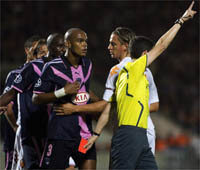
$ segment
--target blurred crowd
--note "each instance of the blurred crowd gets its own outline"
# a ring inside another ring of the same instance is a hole
[[[151,37],[155,41],[173,24],[176,19],[182,15],[189,3],[186,1],[134,1],[98,1],[94,2],[88,1],[71,1],[67,2],[63,1],[56,2],[56,1],[2,1],[1,6],[1,65],[7,68],[1,70],[1,93],[2,91],[6,75],[14,67],[13,64],[17,67],[25,61],[23,45],[27,37],[36,34],[46,37],[51,33],[55,32],[59,32],[64,34],[66,30],[72,27],[80,27],[88,33],[89,43],[88,55],[93,61],[93,81],[98,81],[103,87],[109,70],[115,62],[110,57],[107,48],[110,33],[118,26],[126,26],[132,28],[137,34]],[[199,13],[191,23],[186,23],[167,52],[166,52],[151,67],[158,90],[160,101],[160,112],[168,116],[183,127],[190,130],[198,135],[199,133],[199,79]],[[195,9],[199,9],[197,2]]]

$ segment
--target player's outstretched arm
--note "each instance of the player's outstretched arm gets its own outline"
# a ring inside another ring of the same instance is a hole
[[[104,109],[107,103],[105,100],[102,100],[94,103],[83,105],[74,105],[70,103],[63,104],[58,106],[54,107],[54,111],[58,114],[55,115],[70,115],[70,114],[79,112],[80,114],[80,112],[86,114],[92,114],[98,112],[102,112]]]
[[[193,1],[180,19],[178,19],[172,27],[159,39],[153,49],[151,50],[147,53],[148,57],[147,66],[151,64],[163,51],[165,51],[175,37],[181,27],[184,23],[185,22],[192,18],[193,18],[196,13],[196,11],[192,10],[194,3],[194,1]]]
[[[98,120],[96,127],[94,131],[95,132],[92,137],[88,140],[88,143],[83,147],[86,148],[88,150],[89,150],[100,135],[101,132],[104,127],[107,123],[109,119],[109,115],[111,107],[111,103],[108,103],[105,108],[103,112],[101,114],[100,118]]]
[[[90,98],[91,102],[95,102],[100,101],[100,98],[95,95],[93,91],[89,90]]]

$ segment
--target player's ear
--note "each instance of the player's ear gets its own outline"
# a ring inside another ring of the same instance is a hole
[[[123,45],[123,49],[124,51],[128,51],[128,43],[124,43]]]
[[[65,44],[66,48],[71,48],[71,44],[69,40],[65,40]]]

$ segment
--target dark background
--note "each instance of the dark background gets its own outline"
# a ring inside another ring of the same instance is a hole
[[[19,1],[9,1],[0,1],[1,9],[1,25],[0,72],[0,92],[3,91],[5,79],[9,71],[16,68],[25,62],[24,45],[25,40],[34,34],[38,34],[45,38],[50,34],[56,32],[64,34],[69,28],[78,27],[86,31],[89,39],[88,57],[93,61],[93,75],[91,81],[91,88],[97,94],[102,97],[107,76],[110,68],[118,62],[111,58],[107,49],[110,35],[113,30],[119,26],[124,26],[132,28],[138,35],[144,35],[149,37],[156,42],[174,23],[175,20],[182,16],[185,11],[190,5],[191,1],[122,1]],[[200,128],[199,124],[200,120],[199,111],[199,30],[199,11],[200,13],[199,1],[195,1],[194,9],[198,12],[193,19],[184,24],[174,40],[165,52],[150,66],[156,83],[160,100],[160,106],[159,113],[155,115],[157,121],[154,121],[156,128],[157,144],[162,142],[167,143],[164,151],[162,147],[156,149],[157,153],[156,156],[160,168],[171,169],[190,169],[194,168],[198,169],[200,160],[199,146],[200,142],[199,133]],[[189,139],[190,145],[186,142],[184,146],[173,142],[177,136],[170,136],[173,132],[177,135],[175,130],[168,131],[163,142],[162,135],[168,129],[173,128],[169,127],[172,123],[183,130],[178,130],[178,137],[184,133],[184,139]],[[103,149],[105,149],[105,155],[99,157],[100,161],[98,163],[100,168],[108,166],[104,161],[108,161],[108,152],[109,145],[101,144],[97,145],[98,155],[101,155]],[[104,132],[100,140],[106,141],[110,140]],[[101,161],[102,157],[106,159]],[[1,140],[3,136],[1,132]]]
[[[174,21],[182,15],[192,1],[1,1],[1,92],[2,92],[6,76],[9,71],[16,68],[20,65],[24,63],[25,59],[24,50],[23,46],[26,39],[34,34],[38,34],[46,38],[51,33],[58,32],[64,34],[66,30],[72,27],[77,27],[81,28],[87,32],[89,40],[89,45],[88,56],[93,60],[93,76],[92,81],[98,83],[103,88],[99,90],[94,89],[98,95],[102,96],[104,84],[106,80],[109,70],[117,62],[110,57],[107,48],[110,34],[117,26],[124,26],[132,28],[138,35],[143,35],[148,36],[156,42],[160,36],[164,33],[173,25]],[[197,13],[194,19],[187,22],[183,26],[175,39],[169,47],[151,67],[158,89],[160,100],[160,110],[166,112],[167,115],[185,127],[190,129],[198,133],[199,131],[199,13]],[[198,11],[199,7],[199,2],[195,2],[194,9]]]

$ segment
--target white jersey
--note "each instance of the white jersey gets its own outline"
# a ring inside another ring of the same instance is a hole
[[[112,67],[110,71],[106,82],[105,89],[103,97],[104,100],[109,102],[111,99],[114,93],[115,88],[115,84],[120,71],[121,71],[126,64],[128,62],[132,62],[132,59],[129,57],[125,57],[120,63]],[[151,72],[147,67],[146,69],[145,74],[149,83],[149,105],[156,102],[159,102],[159,100],[156,86],[154,81],[153,76]],[[155,153],[155,134],[154,125],[149,114],[148,118],[147,135],[150,147],[152,148],[152,152]]]
[[[106,82],[104,96],[103,94],[103,99],[106,101],[110,101],[115,89],[115,84],[117,80],[117,78],[119,74],[119,73],[123,68],[126,64],[127,63],[132,61],[131,57],[125,57],[120,63],[112,67],[110,71]]]
[[[154,103],[159,102],[159,99],[156,86],[154,81],[152,73],[151,73],[150,69],[146,68],[145,74],[149,83],[149,107],[150,105],[150,104]],[[148,120],[148,124],[147,133],[149,133],[154,136],[155,136],[154,125],[151,119],[150,115],[149,113]]]

